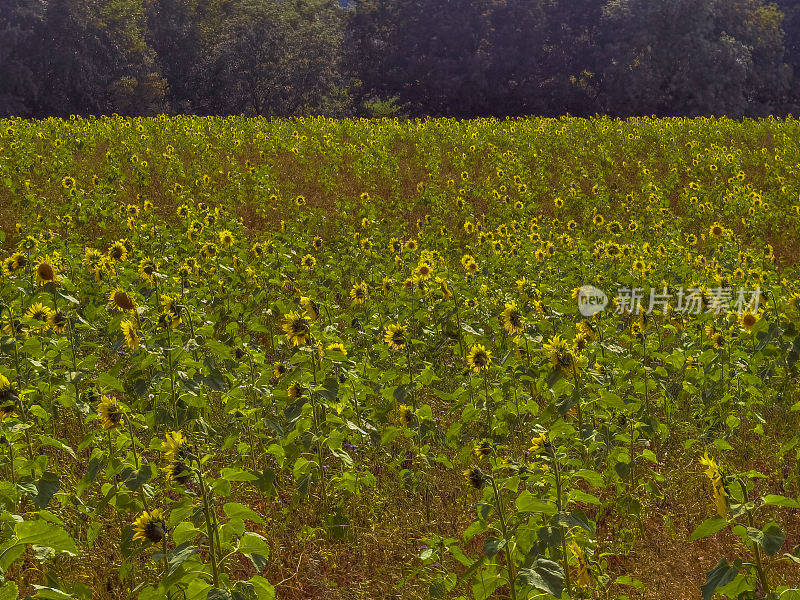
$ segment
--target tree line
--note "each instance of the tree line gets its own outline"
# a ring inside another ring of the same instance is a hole
[[[701,115],[755,116],[796,112],[800,109],[800,8],[795,0],[89,0],[0,0],[0,114],[32,117],[101,114],[145,115],[161,113],[365,116],[510,116],[530,114]]]

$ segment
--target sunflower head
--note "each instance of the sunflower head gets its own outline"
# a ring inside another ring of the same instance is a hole
[[[128,293],[120,288],[118,287],[110,291],[108,298],[109,305],[118,310],[124,312],[132,312],[136,306],[134,301]]]
[[[523,317],[516,304],[512,302],[513,303],[507,303],[502,313],[503,326],[506,332],[510,335],[518,335],[523,332],[524,326]]]
[[[63,333],[66,329],[68,322],[67,318],[65,314],[59,310],[51,311],[48,317],[48,325],[54,332],[59,334]]]
[[[43,284],[56,281],[58,276],[55,268],[49,258],[44,258],[37,264],[36,271],[37,279]]]
[[[97,409],[103,428],[107,430],[115,428],[122,422],[122,412],[115,398],[111,396],[103,395]]]
[[[384,334],[384,342],[393,350],[402,350],[408,342],[408,331],[406,326],[399,324],[390,324],[387,328]]]
[[[491,364],[492,360],[490,351],[480,344],[475,344],[470,349],[467,356],[467,362],[471,370],[477,373],[488,369]]]
[[[544,349],[553,367],[557,369],[571,369],[575,362],[575,358],[567,342],[557,334],[548,342],[544,344]]]
[[[288,341],[297,346],[305,345],[311,340],[311,332],[310,325],[307,318],[296,311],[292,311],[285,316],[283,325],[282,327]]]
[[[464,474],[468,481],[474,488],[478,489],[482,489],[487,481],[487,476],[479,467],[475,467],[464,471]]]
[[[367,283],[362,281],[351,288],[350,293],[350,298],[353,304],[358,305],[362,304],[366,301],[368,293],[368,288]]]
[[[134,534],[132,538],[150,544],[156,544],[160,543],[164,540],[166,533],[166,524],[163,514],[160,509],[154,509],[150,511],[145,511],[134,521],[133,526]]]

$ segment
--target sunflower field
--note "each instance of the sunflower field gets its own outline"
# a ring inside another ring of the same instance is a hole
[[[360,120],[172,117],[137,119],[117,117],[0,121],[0,598],[189,600],[501,598],[800,599],[800,144],[800,121],[703,119]]]

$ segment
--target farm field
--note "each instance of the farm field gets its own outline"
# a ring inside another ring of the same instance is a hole
[[[656,119],[375,120],[110,117],[0,121],[0,599],[224,599],[631,598],[800,598],[800,387],[800,120]]]

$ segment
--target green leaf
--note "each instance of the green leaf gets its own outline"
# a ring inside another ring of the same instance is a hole
[[[703,600],[711,600],[716,589],[723,586],[733,580],[738,573],[742,563],[741,559],[736,559],[732,565],[729,565],[726,559],[722,558],[714,568],[707,573],[706,583],[701,588]]]
[[[35,521],[23,521],[16,524],[15,529],[15,535],[19,544],[29,544],[48,547],[58,552],[69,552],[73,554],[77,554],[77,548],[73,539],[61,528],[44,520],[39,520]]]
[[[710,536],[724,528],[728,523],[726,519],[719,516],[715,516],[706,520],[697,527],[691,535],[689,539],[691,541],[695,541]]]
[[[562,568],[558,563],[548,560],[539,557],[534,564],[529,568],[521,569],[518,574],[520,581],[527,585],[551,594],[559,599],[562,594],[564,586],[564,572]]]
[[[525,489],[516,499],[515,504],[519,512],[538,513],[542,513],[548,515],[552,515],[556,513],[557,509],[554,504],[535,497],[532,493]]]
[[[36,585],[34,583],[33,587],[36,591],[35,598],[45,600],[74,600],[75,596],[67,593],[59,589]]]
[[[13,582],[9,581],[4,584],[0,589],[0,600],[18,600],[19,591],[17,585]]]
[[[618,410],[624,410],[626,405],[625,404],[621,397],[614,393],[606,390],[601,390],[600,393],[599,403],[607,408]]]
[[[255,591],[258,600],[274,600],[276,596],[274,587],[270,583],[268,580],[261,576],[255,574],[249,581]]]
[[[800,508],[800,504],[794,499],[779,495],[771,494],[766,494],[763,499],[763,506],[773,506],[789,508]]]
[[[223,505],[223,510],[229,519],[238,518],[255,522],[261,524],[265,521],[254,511],[248,507],[242,504],[234,502],[230,502]]]
[[[247,554],[257,554],[267,558],[270,553],[269,546],[263,536],[252,532],[247,532],[241,537],[239,545],[238,551]]]
[[[223,468],[220,473],[220,476],[227,481],[255,481],[259,478],[251,473],[240,468]]]
[[[785,534],[779,525],[773,522],[767,525],[763,531],[752,527],[747,527],[747,533],[751,540],[760,545],[768,555],[773,555],[778,551],[785,541]]]
[[[494,537],[488,537],[484,543],[484,547],[483,549],[486,556],[491,559],[507,544],[507,540]]]

